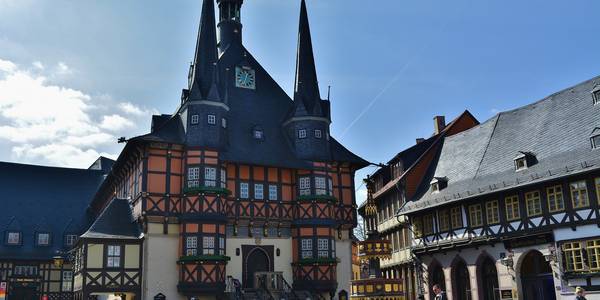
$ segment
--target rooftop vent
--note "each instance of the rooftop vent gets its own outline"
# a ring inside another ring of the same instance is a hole
[[[425,141],[425,139],[423,138],[417,138],[416,140],[416,144],[419,144]]]
[[[433,193],[438,192],[444,189],[448,186],[448,179],[445,177],[434,177],[430,183],[431,187],[431,189]]]
[[[520,151],[518,155],[514,158],[514,161],[515,171],[521,171],[526,169],[532,166],[537,163],[537,159],[534,153]]]

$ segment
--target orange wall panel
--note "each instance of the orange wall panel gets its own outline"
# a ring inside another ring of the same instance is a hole
[[[346,205],[351,205],[353,201],[352,200],[352,194],[353,194],[352,190],[348,188],[344,188],[343,190],[342,188],[342,193],[343,197],[342,201],[343,201],[342,203]]]
[[[179,173],[179,174],[183,173],[182,164],[182,160],[180,159],[171,159],[171,172],[174,173]]]
[[[188,233],[197,233],[199,228],[198,224],[191,223],[189,224],[185,224],[185,231]]]
[[[317,235],[320,236],[330,236],[330,229],[325,227],[318,227],[317,230]]]
[[[214,158],[205,158],[204,161],[206,164],[215,165],[218,163],[218,159]]]
[[[155,193],[164,193],[166,192],[165,175],[161,174],[148,174],[148,192]]]
[[[344,186],[351,186],[351,178],[350,174],[342,174],[341,179],[343,187]]]
[[[282,170],[282,182],[285,183],[290,183],[292,182],[291,171],[289,169],[286,169]]]
[[[271,182],[277,182],[278,180],[278,173],[277,168],[269,168],[268,171],[268,181]]]
[[[204,152],[205,156],[210,157],[218,157],[218,152],[214,151],[206,151]]]
[[[300,235],[303,236],[312,236],[313,234],[313,229],[311,228],[300,228]]]
[[[285,185],[283,185],[282,188],[282,200],[285,201],[291,201],[292,199],[292,190],[291,186]]]
[[[202,224],[202,232],[207,233],[216,233],[216,225],[214,224]]]
[[[177,194],[181,193],[181,183],[182,181],[181,176],[173,175],[171,175],[170,180],[170,194]]]
[[[193,164],[199,164],[201,163],[201,159],[198,157],[188,157],[187,159],[187,163],[188,165]]]
[[[255,166],[254,168],[253,166],[253,179],[257,181],[263,181],[265,177],[264,167],[259,167]]]
[[[239,175],[240,179],[247,180],[249,180],[250,176],[249,172],[249,167],[247,166],[241,165],[243,166],[239,166]]]
[[[148,167],[149,171],[154,171],[165,172],[166,170],[166,157],[152,156],[151,155],[148,159]]]

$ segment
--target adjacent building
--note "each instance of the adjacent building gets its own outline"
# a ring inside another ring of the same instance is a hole
[[[151,299],[155,297],[171,299],[212,299],[225,297],[237,280],[250,294],[246,298],[269,297],[269,293],[289,293],[317,298],[347,297],[352,275],[352,231],[356,224],[354,173],[369,163],[349,151],[330,135],[331,109],[329,99],[322,99],[319,89],[305,1],[301,2],[294,92],[292,100],[242,44],[241,0],[218,0],[218,24],[215,19],[214,0],[204,0],[194,60],[189,71],[189,84],[174,105],[176,113],[153,116],[150,132],[127,140],[117,160],[102,170],[78,170],[6,164],[1,164],[2,188],[7,201],[0,216],[0,226],[4,239],[0,249],[0,282],[7,282],[9,299],[24,299],[32,295],[57,299]]]
[[[575,287],[580,286],[588,291],[587,299],[600,299],[600,229],[599,225],[600,173],[600,76],[556,93],[529,105],[501,113],[482,123],[462,130],[433,137],[434,141],[425,140],[419,144],[432,143],[419,160],[424,165],[412,184],[409,180],[398,188],[404,192],[406,201],[394,204],[382,204],[383,233],[388,222],[405,221],[413,237],[405,241],[412,250],[412,257],[419,267],[415,269],[419,290],[428,299],[433,299],[431,288],[436,282],[442,286],[452,300],[475,299],[489,300],[496,299],[573,299]]]

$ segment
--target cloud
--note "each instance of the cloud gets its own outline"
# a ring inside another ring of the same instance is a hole
[[[115,114],[107,116],[104,116],[100,125],[101,128],[112,131],[119,131],[126,128],[134,127],[134,123],[127,119],[119,115]]]
[[[159,112],[155,109],[146,109],[129,102],[123,102],[118,104],[118,106],[120,110],[124,113],[136,116],[145,116],[153,114],[158,114]]]
[[[119,147],[116,143],[118,136],[131,136],[133,131],[143,132],[145,128],[136,128],[136,124],[148,124],[140,121],[150,117],[148,111],[128,102],[128,105],[116,105],[107,100],[112,98],[106,95],[94,96],[82,91],[49,83],[47,79],[61,72],[69,72],[73,70],[63,63],[58,63],[58,67],[50,74],[37,74],[45,70],[40,62],[32,63],[38,70],[33,74],[10,61],[0,59],[0,147],[7,147],[11,151],[13,158],[22,162],[74,167],[87,167],[100,155],[116,158]]]
[[[57,66],[57,74],[62,75],[67,75],[72,73],[72,71],[70,67],[63,62],[59,62]]]
[[[45,68],[45,66],[39,61],[35,61],[34,63],[33,61],[33,66],[38,69],[40,70],[44,70]]]

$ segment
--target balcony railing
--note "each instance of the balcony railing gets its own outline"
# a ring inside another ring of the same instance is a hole
[[[392,300],[404,300],[405,295],[404,293],[401,279],[371,278],[365,279],[353,280],[351,283],[351,299],[356,300],[377,300],[381,299]]]
[[[358,251],[358,255],[361,260],[380,259],[390,259],[392,250],[391,246],[391,242],[387,240],[368,240],[359,242]]]

